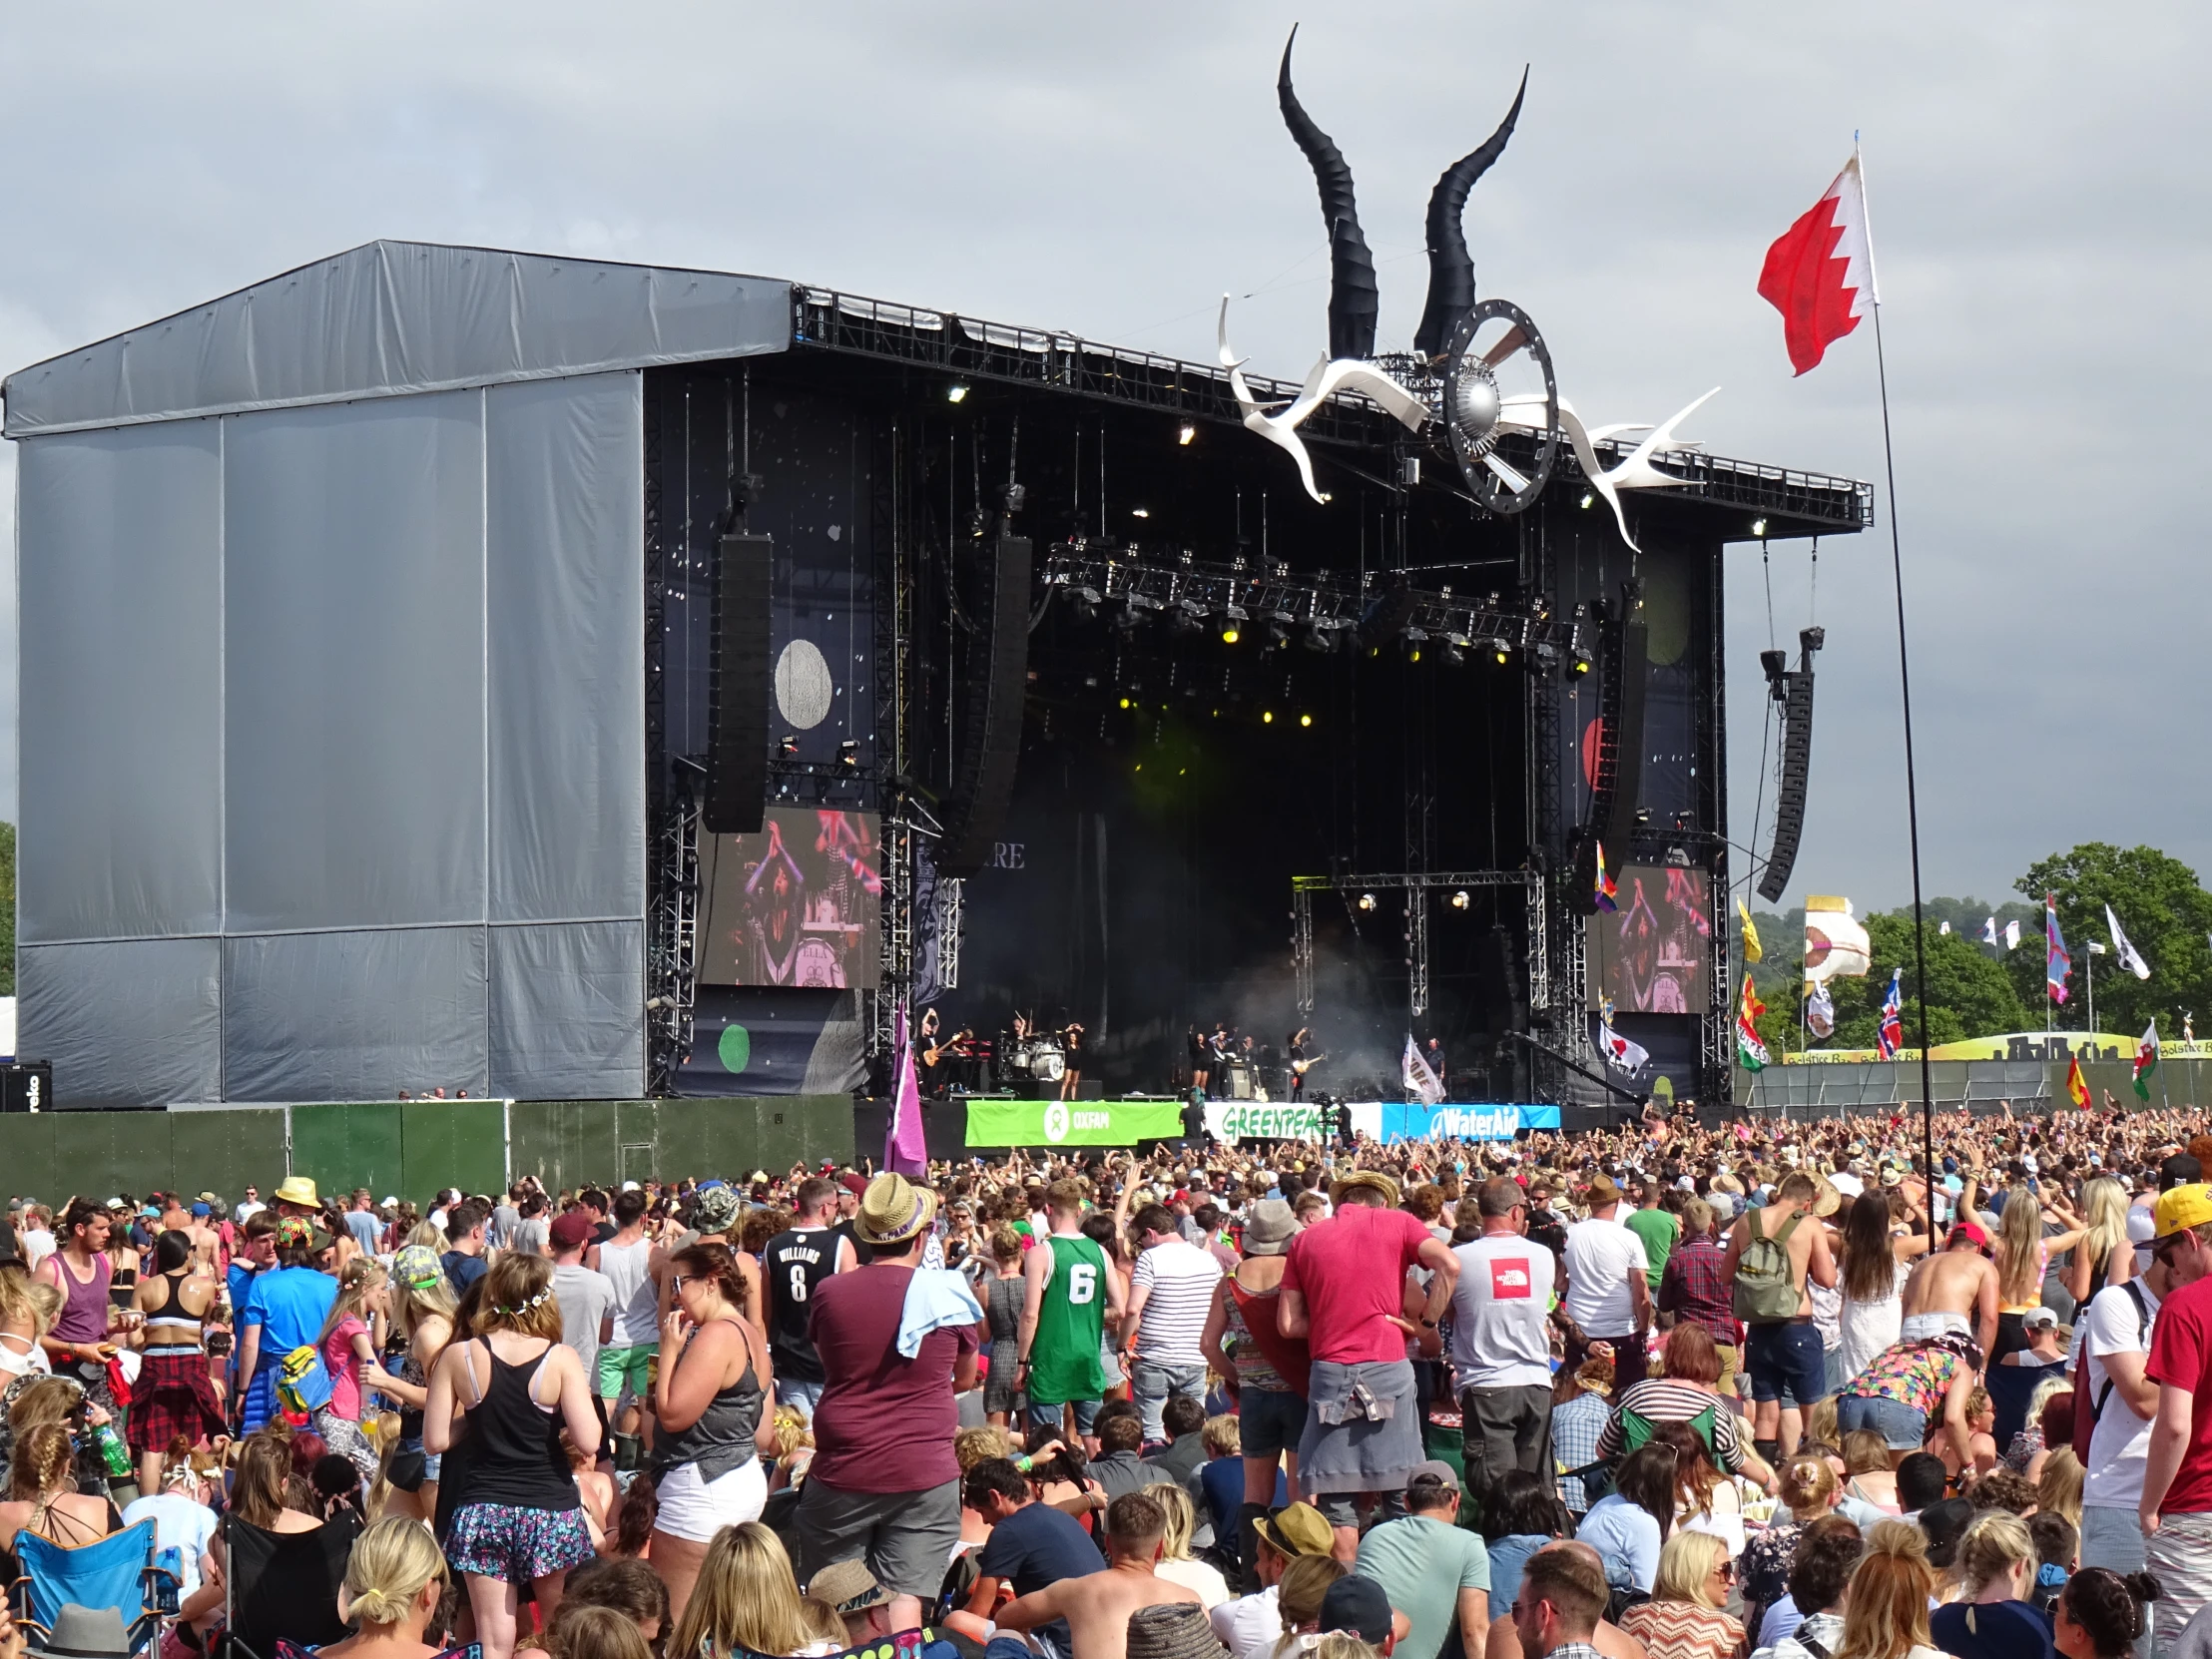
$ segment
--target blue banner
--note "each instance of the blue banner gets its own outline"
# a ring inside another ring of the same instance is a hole
[[[1383,1102],[1381,1106],[1380,1140],[1384,1144],[1425,1139],[1508,1140],[1522,1130],[1558,1130],[1562,1124],[1559,1106],[1541,1104],[1444,1104],[1431,1107],[1415,1102]]]

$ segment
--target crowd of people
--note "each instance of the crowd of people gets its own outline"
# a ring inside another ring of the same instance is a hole
[[[146,1526],[172,1593],[164,1650],[424,1659],[443,1653],[873,1659],[2163,1659],[2212,1649],[2212,1140],[2194,1112],[2013,1114],[1938,1119],[1932,1172],[1913,1112],[1814,1122],[1653,1120],[1508,1142],[1175,1147],[969,1161],[901,1174],[839,1166],[552,1192],[525,1178],[501,1195],[327,1199],[302,1175],[261,1194],[14,1200],[0,1234],[0,1545],[10,1578]],[[19,1597],[0,1652],[125,1653],[139,1607],[65,1607],[39,1624]]]

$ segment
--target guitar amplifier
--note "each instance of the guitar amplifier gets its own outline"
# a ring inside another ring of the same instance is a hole
[[[16,1062],[0,1065],[0,1112],[39,1112],[53,1109],[53,1070],[51,1062]]]

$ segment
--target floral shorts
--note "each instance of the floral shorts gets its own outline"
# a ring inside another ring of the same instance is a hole
[[[583,1509],[550,1510],[474,1502],[458,1509],[453,1515],[446,1543],[446,1555],[453,1569],[517,1584],[570,1569],[592,1559],[595,1555]]]

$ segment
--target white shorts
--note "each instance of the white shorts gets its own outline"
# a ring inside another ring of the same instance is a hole
[[[1934,1340],[1946,1335],[1955,1335],[1971,1338],[1972,1332],[1965,1315],[1949,1312],[1916,1314],[1902,1321],[1900,1340],[1905,1342]]]
[[[767,1477],[758,1456],[710,1481],[703,1480],[696,1464],[681,1464],[662,1477],[658,1489],[659,1504],[654,1529],[688,1541],[709,1542],[721,1528],[761,1518],[767,1497]]]

